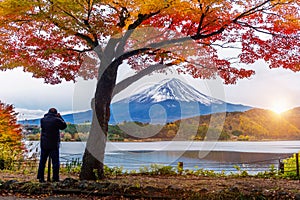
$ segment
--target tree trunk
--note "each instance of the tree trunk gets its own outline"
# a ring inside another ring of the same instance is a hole
[[[132,32],[130,31],[125,38],[111,38],[103,52],[100,46],[98,46],[94,49],[98,56],[101,62],[100,66],[98,70],[98,80],[95,95],[94,101],[92,102],[93,114],[93,118],[89,137],[83,158],[83,162],[80,175],[80,180],[93,180],[104,177],[103,168],[104,156],[106,143],[106,139],[108,130],[108,125],[110,117],[110,106],[113,94],[115,88],[118,68],[123,61],[131,56],[141,52],[141,50],[133,51],[127,54],[123,54],[124,47],[126,38],[128,38]],[[146,51],[149,48],[145,48]]]
[[[93,114],[92,118],[92,122],[89,136],[88,140],[86,144],[86,148],[83,157],[83,162],[80,175],[80,179],[83,180],[94,180],[103,178],[103,167],[104,157],[106,142],[106,134],[104,134],[99,124],[98,120],[96,116],[95,107],[95,103],[94,98],[91,103],[92,111]]]
[[[120,63],[114,62],[108,66],[102,75],[99,79],[97,84],[94,101],[92,101],[93,115],[92,123],[90,132],[83,158],[83,162],[80,175],[80,180],[95,180],[98,178],[103,178],[104,176],[103,166],[107,132],[108,132],[108,125],[110,117],[110,105],[114,88],[115,87],[118,67]]]

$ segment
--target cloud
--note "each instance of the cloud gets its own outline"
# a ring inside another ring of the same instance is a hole
[[[31,73],[22,72],[22,68],[18,68],[16,69],[0,72],[0,100],[5,103],[12,104],[16,107],[20,108],[24,108],[32,110],[36,110],[39,109],[43,110],[47,110],[51,107],[55,107],[61,110],[67,111],[68,110],[72,110],[72,103],[74,83],[72,82],[64,82],[58,85],[54,85],[44,84],[43,79],[39,79],[33,78]]]
[[[48,111],[40,110],[31,110],[23,108],[15,108],[15,110],[18,114],[19,113],[17,117],[18,120],[23,120],[34,119],[43,117],[43,115]]]

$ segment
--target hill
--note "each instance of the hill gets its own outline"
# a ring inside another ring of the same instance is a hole
[[[300,129],[300,107],[296,107],[296,108],[289,110],[281,114],[283,118],[284,118],[292,124],[299,129]]]
[[[117,125],[111,125],[109,129],[109,139],[112,140],[116,139],[120,140],[124,139],[145,141],[160,140],[231,140],[300,140],[300,131],[299,127],[300,116],[299,112],[300,108],[295,108],[280,115],[269,110],[259,109],[253,109],[243,112],[234,112],[218,113],[182,119],[170,122],[165,125],[131,122],[122,123]]]
[[[288,111],[280,115],[273,112],[269,110],[259,109],[253,109],[243,112],[226,112],[226,118],[223,124],[217,124],[216,126],[211,123],[210,122],[212,115],[207,115],[185,119],[183,120],[185,124],[196,125],[198,124],[201,129],[207,130],[209,126],[210,129],[222,130],[221,136],[227,135],[227,138],[243,140],[262,140],[266,139],[287,140],[295,140],[300,139],[300,107]],[[214,115],[214,120],[220,120],[225,113],[218,113]],[[196,138],[203,139],[206,135],[200,131],[199,130]],[[175,124],[179,124],[183,122],[180,120],[175,122]]]

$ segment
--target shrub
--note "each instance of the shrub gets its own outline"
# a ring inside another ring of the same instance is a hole
[[[298,177],[297,177],[296,160],[296,156],[298,155],[298,162],[300,159],[299,154],[294,154],[293,155],[293,156],[287,159],[283,160],[284,166],[284,173],[283,175],[290,178],[300,178]],[[299,164],[298,167],[300,164],[300,162]],[[299,168],[298,170],[300,170]]]

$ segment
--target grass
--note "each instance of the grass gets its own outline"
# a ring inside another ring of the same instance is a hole
[[[118,199],[122,198],[127,199],[135,198],[154,199],[158,198],[167,199],[181,198],[182,199],[278,199],[294,199],[296,194],[300,194],[299,180],[292,180],[282,175],[271,165],[270,170],[254,175],[250,175],[236,166],[237,173],[226,174],[223,172],[218,173],[211,170],[200,169],[190,170],[174,167],[154,164],[147,167],[142,167],[136,171],[126,171],[121,167],[116,167],[110,168],[105,166],[104,170],[106,178],[93,182],[80,181],[78,177],[80,170],[80,163],[76,160],[61,166],[61,183],[53,183],[39,184],[36,179],[37,165],[29,164],[23,164],[21,168],[12,170],[2,170],[0,174],[0,192],[4,195],[9,195],[10,191],[22,193],[20,194],[33,196],[38,195],[57,195],[63,193],[70,195],[76,193],[76,195],[84,199],[93,196],[106,196],[107,199]],[[9,190],[4,189],[5,181],[16,180],[19,182],[9,186]]]

